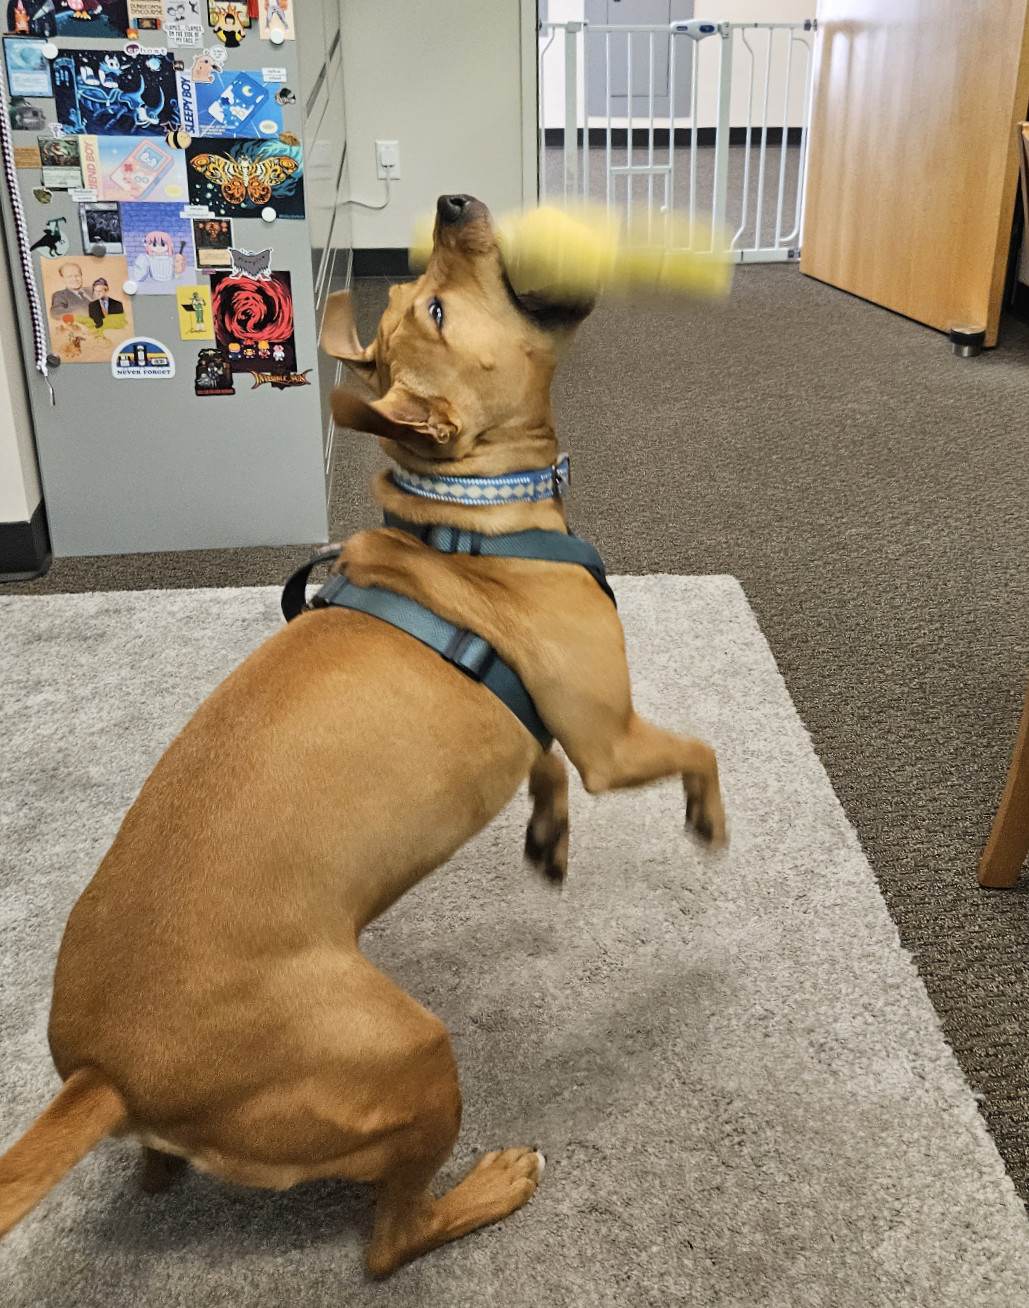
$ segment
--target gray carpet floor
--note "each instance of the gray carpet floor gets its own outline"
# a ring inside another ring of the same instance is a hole
[[[554,388],[558,428],[576,466],[570,513],[575,528],[600,548],[615,573],[722,573],[739,577],[900,930],[1022,1199],[1029,1200],[1029,878],[1010,892],[980,892],[974,875],[1004,781],[1029,669],[1029,465],[1024,442],[1029,401],[1029,328],[1006,320],[998,348],[970,361],[954,358],[941,335],[802,276],[794,266],[749,266],[739,270],[728,305],[687,315],[622,304],[604,304],[587,323]],[[58,561],[41,581],[5,589],[21,593],[170,586],[271,584],[307,553],[297,548]],[[365,483],[379,456],[365,438],[340,435],[332,502],[332,534],[339,537],[376,521]],[[386,281],[372,278],[359,286],[365,339],[385,301]]]
[[[572,783],[569,880],[560,893],[526,870],[519,856],[528,807],[524,793],[449,865],[417,887],[365,933],[369,956],[449,1025],[466,1098],[463,1132],[444,1179],[455,1180],[485,1148],[535,1143],[550,1159],[544,1185],[522,1213],[407,1266],[383,1287],[365,1280],[359,1259],[370,1216],[368,1191],[330,1181],[279,1194],[236,1189],[195,1173],[158,1199],[141,1199],[133,1184],[134,1151],[126,1142],[106,1141],[0,1246],[0,1300],[10,1308],[185,1308],[194,1305],[529,1305],[742,1308],[1023,1308],[1029,1276],[1029,1223],[875,883],[738,583],[729,577],[615,577],[637,703],[646,716],[716,743],[734,838],[728,852],[701,850],[684,833],[678,783],[590,798]],[[6,946],[0,965],[0,1136],[35,1113],[56,1085],[44,1040],[52,962],[64,917],[157,756],[198,701],[280,621],[277,588],[114,593],[0,599],[0,733],[9,744],[0,763],[1,883]]]

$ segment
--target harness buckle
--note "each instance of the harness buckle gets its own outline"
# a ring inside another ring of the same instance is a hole
[[[561,499],[571,486],[571,459],[569,453],[562,453],[552,467],[552,492],[555,499]]]
[[[443,657],[460,669],[477,682],[481,682],[488,673],[497,656],[494,648],[480,636],[468,630],[460,630],[455,633],[446,649],[442,651]]]

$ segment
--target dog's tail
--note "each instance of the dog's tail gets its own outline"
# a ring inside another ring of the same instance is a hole
[[[125,1104],[115,1089],[92,1069],[86,1068],[73,1073],[51,1104],[30,1128],[0,1159],[0,1238],[7,1234],[87,1153],[127,1117]]]

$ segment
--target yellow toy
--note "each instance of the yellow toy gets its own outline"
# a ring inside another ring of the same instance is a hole
[[[547,205],[505,217],[496,227],[509,279],[518,294],[532,293],[555,302],[594,297],[600,293],[660,292],[714,298],[724,297],[730,289],[733,265],[725,235],[719,235],[713,243],[710,223],[692,227],[686,219],[673,213],[656,214],[628,227],[600,206],[583,204],[574,206]],[[424,268],[431,252],[431,219],[419,223],[409,256],[413,270]]]

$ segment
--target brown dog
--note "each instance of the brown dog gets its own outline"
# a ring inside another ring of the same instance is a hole
[[[528,773],[533,805],[526,852],[549,877],[562,878],[567,860],[567,774],[498,697],[405,632],[363,612],[324,608],[306,613],[263,644],[201,706],[147,779],[103,862],[70,915],[57,963],[49,1038],[64,1089],[0,1162],[0,1234],[10,1228],[105,1135],[133,1134],[145,1145],[144,1186],[158,1189],[186,1159],[233,1182],[272,1187],[336,1175],[376,1186],[376,1218],[365,1262],[374,1276],[522,1207],[537,1188],[543,1160],[529,1147],[488,1154],[451,1192],[436,1200],[428,1186],[456,1143],[462,1109],[457,1074],[446,1027],[364,959],[357,942],[365,926],[500,812]],[[393,288],[374,346],[337,349],[378,384],[381,397],[371,405],[337,391],[337,417],[346,425],[374,432],[396,464],[412,473],[487,476],[551,466],[558,457],[548,391],[560,346],[589,306],[533,306],[519,301],[507,283],[487,209],[467,196],[440,199],[432,258],[419,281]],[[614,606],[589,573],[572,563],[443,554],[400,530],[376,530],[351,538],[338,565],[356,585],[387,588],[484,637],[519,677],[591,793],[681,775],[689,823],[709,842],[723,841],[725,826],[714,752],[699,740],[679,738],[637,717],[632,706],[622,631]],[[493,535],[540,528],[566,533],[561,501],[467,507],[413,497],[382,474],[375,487],[380,504],[411,522],[448,524]]]

